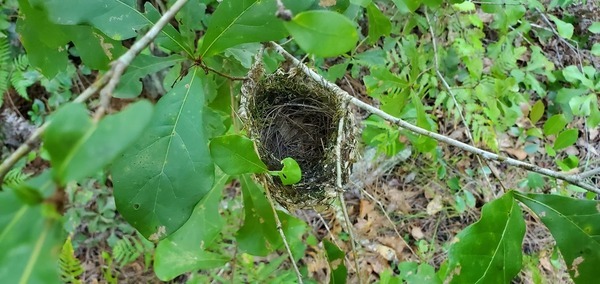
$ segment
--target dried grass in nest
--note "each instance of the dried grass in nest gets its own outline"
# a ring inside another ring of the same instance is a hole
[[[302,180],[297,184],[285,187],[279,179],[264,175],[258,177],[263,186],[268,187],[276,201],[288,208],[313,208],[328,204],[335,195],[336,183],[336,148],[339,120],[345,120],[341,150],[344,169],[349,168],[350,153],[353,145],[352,140],[353,123],[348,114],[348,110],[345,103],[331,91],[325,88],[319,83],[299,72],[278,70],[274,73],[251,83],[255,85],[243,87],[245,98],[242,103],[242,111],[245,115],[250,137],[255,140],[260,157],[270,170],[280,170],[282,166],[280,161],[287,157],[295,159],[302,170]],[[344,170],[342,176],[343,181],[348,180],[348,171]]]

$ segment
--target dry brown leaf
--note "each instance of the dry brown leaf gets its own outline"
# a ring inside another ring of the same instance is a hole
[[[361,200],[360,201],[360,207],[359,218],[364,219],[367,214],[371,213],[374,209],[375,205],[367,200],[363,200],[365,199]]]
[[[336,4],[336,0],[320,0],[319,5],[322,7],[330,7],[335,5]]]
[[[409,213],[412,207],[407,199],[415,194],[411,192],[404,192],[399,190],[393,189],[389,189],[391,190],[386,191],[386,195],[387,195],[390,202],[386,209],[389,212],[400,212],[405,214]]]
[[[441,195],[436,195],[429,203],[427,206],[426,210],[427,214],[431,216],[436,214],[441,211],[443,207]]]
[[[508,148],[503,149],[503,151],[504,151],[511,155],[515,157],[519,160],[522,160],[526,159],[528,154],[522,149]]]
[[[419,227],[413,227],[411,230],[411,235],[417,240],[423,239],[425,237],[423,232],[421,228]]]

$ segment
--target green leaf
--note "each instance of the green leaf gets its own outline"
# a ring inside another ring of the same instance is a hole
[[[40,69],[41,73],[48,78],[53,78],[60,72],[65,70],[68,62],[67,55],[67,51],[65,47],[69,40],[62,29],[48,20],[45,12],[31,7],[28,0],[19,0],[19,7],[21,15],[17,20],[17,31],[21,42],[26,50],[29,61],[32,65]]]
[[[579,82],[584,86],[590,89],[594,89],[594,82],[588,78],[587,78],[585,74],[581,72],[577,66],[572,65],[564,68],[562,72],[565,79],[569,82],[573,83],[577,83]],[[596,72],[596,70],[592,68],[592,72]],[[592,76],[589,77],[593,77],[593,74]]]
[[[388,36],[391,31],[391,23],[388,17],[385,16],[373,2],[367,6],[367,15],[369,27],[368,34],[369,39],[369,43],[373,44],[375,42],[382,36]]]
[[[327,258],[331,272],[330,275],[330,283],[335,284],[342,284],[346,283],[347,277],[347,269],[344,263],[344,259],[345,253],[329,240],[325,239],[323,242],[325,250],[326,250]]]
[[[436,8],[440,6],[443,1],[441,0],[422,0],[422,2],[431,8]]]
[[[555,23],[557,27],[557,31],[560,36],[564,38],[569,39],[572,37],[574,30],[574,26],[571,24],[563,21],[555,16],[551,14],[548,14],[548,17]]]
[[[229,261],[227,257],[206,250],[217,240],[225,222],[219,211],[219,203],[222,197],[222,191],[229,176],[221,173],[217,173],[213,187],[207,194],[195,207],[194,211],[187,222],[182,227],[169,237],[159,242],[156,249],[154,257],[154,270],[159,279],[164,281],[168,281],[186,272],[215,268],[223,265]]]
[[[115,98],[136,98],[142,91],[142,84],[141,79],[147,75],[161,71],[185,60],[184,57],[177,55],[173,55],[166,57],[157,57],[149,55],[139,54],[128,67],[126,71],[121,78],[113,95]]]
[[[397,265],[400,272],[400,277],[404,279],[405,283],[414,284],[441,284],[442,282],[436,274],[434,268],[430,265],[426,263],[420,264],[413,262],[403,262]]]
[[[340,14],[335,12],[323,10],[316,10],[299,13],[291,21],[283,23],[287,29],[301,48],[308,53],[314,54],[321,57],[334,57],[346,53],[356,46],[358,39],[358,34],[352,21]]]
[[[275,0],[251,0],[247,1],[227,0],[223,0],[219,5],[211,18],[207,31],[200,48],[199,53],[202,58],[214,55],[226,49],[243,43],[258,42],[277,40],[287,36],[287,32],[283,26],[282,21],[275,16],[276,8]]]
[[[509,283],[522,268],[522,255],[521,246],[525,231],[525,223],[520,209],[511,191],[501,197],[485,205],[482,209],[481,220],[469,226],[459,233],[449,251],[449,276],[452,283]]]
[[[240,135],[227,135],[213,138],[210,143],[210,153],[215,163],[226,173],[230,175],[236,175],[248,173],[263,173],[268,171],[267,167],[260,159],[255,150],[254,143],[249,139]]]
[[[125,52],[126,50],[121,43],[107,37],[99,31],[91,27],[85,26],[63,26],[62,28],[68,35],[68,36],[76,47],[77,53],[88,68],[99,70],[109,70],[109,63],[117,58]]]
[[[544,113],[545,109],[545,107],[542,101],[543,100],[538,100],[533,106],[529,114],[529,118],[530,118],[532,124],[535,124],[540,120]]]
[[[559,249],[566,263],[570,274],[575,283],[594,283],[597,279],[597,272],[600,261],[600,205],[598,201],[590,200],[583,200],[555,195],[545,194],[526,194],[516,193],[515,197],[535,212],[535,213],[547,227],[554,238]]]
[[[158,13],[154,7],[146,5],[146,14],[142,13],[136,9],[137,1],[133,0],[103,0],[89,1],[67,0],[48,0],[46,1],[38,1],[48,10],[48,17],[55,23],[63,25],[90,25],[98,29],[111,38],[118,41],[131,38],[137,36],[139,31],[151,25],[155,24],[158,19]],[[184,43],[181,36],[170,24],[162,30],[158,40],[162,37],[168,39],[170,47],[177,46],[177,50],[185,50],[187,54],[192,54],[191,48]]]
[[[553,135],[564,129],[567,124],[566,117],[562,114],[556,114],[551,117],[544,123],[543,127],[543,131],[545,135]]]
[[[394,3],[399,10],[403,12],[413,12],[417,10],[420,6],[422,2],[422,0],[393,0]]]
[[[588,29],[591,33],[598,34],[600,33],[600,22],[595,22],[593,23],[588,28]]]
[[[279,247],[282,243],[281,237],[277,231],[275,220],[272,209],[266,198],[262,187],[255,183],[249,175],[241,175],[240,179],[244,204],[244,223],[235,236],[240,249],[252,255],[265,256]]]
[[[302,175],[300,167],[296,161],[292,158],[287,157],[282,160],[283,167],[281,171],[277,172],[277,173],[281,180],[284,185],[289,185],[297,183],[301,180]]]
[[[557,137],[554,143],[554,147],[552,148],[557,151],[568,147],[572,145],[577,141],[578,137],[579,134],[577,129],[568,129],[566,130],[561,132]]]
[[[600,43],[594,43],[591,49],[592,56],[593,55],[599,57],[600,57]]]
[[[9,192],[0,192],[0,243],[2,247],[0,251],[0,277],[3,283],[29,283],[33,284],[60,283],[58,265],[59,253],[65,237],[60,223],[55,220],[48,220],[44,215],[42,206],[27,206],[18,200],[16,196]]]
[[[128,106],[125,110],[113,115],[107,115],[98,123],[93,122],[89,116],[87,110],[82,104],[72,103],[65,105],[56,112],[43,136],[44,146],[51,158],[51,162],[56,180],[61,184],[80,179],[90,175],[107,166],[132,143],[136,140],[148,124],[152,115],[152,105],[146,101],[140,101]]]
[[[208,151],[208,142],[204,131],[202,114],[204,99],[203,79],[198,75],[204,71],[194,68],[175,87],[160,99],[157,104],[149,126],[136,142],[114,164],[112,171],[115,200],[118,211],[146,238],[157,241],[171,234],[179,228],[189,219],[196,203],[204,197],[210,189],[214,178],[214,166]]]

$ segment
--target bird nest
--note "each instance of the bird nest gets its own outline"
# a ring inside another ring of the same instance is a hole
[[[298,70],[294,69],[288,72],[281,70],[256,80],[248,80],[243,88],[242,113],[245,118],[250,137],[255,141],[259,155],[270,170],[281,170],[281,160],[289,156],[297,161],[302,171],[302,178],[299,183],[285,186],[281,181],[268,175],[262,175],[258,177],[263,186],[267,187],[276,201],[287,208],[316,208],[329,205],[332,198],[336,196],[337,180],[336,164],[337,160],[336,149],[338,142],[338,133],[342,134],[340,146],[342,173],[342,184],[348,179],[349,174],[351,149],[354,144],[352,132],[354,128],[347,106],[341,98],[318,82]],[[339,131],[340,121],[344,121],[343,128]]]

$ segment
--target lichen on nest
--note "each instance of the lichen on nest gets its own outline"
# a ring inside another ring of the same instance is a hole
[[[277,202],[288,208],[313,208],[328,205],[335,195],[336,183],[336,164],[337,158],[335,150],[337,142],[339,120],[345,120],[341,148],[342,161],[344,161],[342,179],[347,181],[351,147],[355,144],[348,141],[353,137],[352,132],[353,126],[345,103],[339,97],[316,81],[300,72],[279,70],[250,84],[256,84],[245,89],[245,99],[242,106],[250,136],[255,140],[260,157],[270,170],[281,170],[280,161],[287,157],[295,159],[302,170],[302,178],[299,183],[288,186],[283,185],[279,179],[265,175],[259,176],[259,181],[268,188]]]

